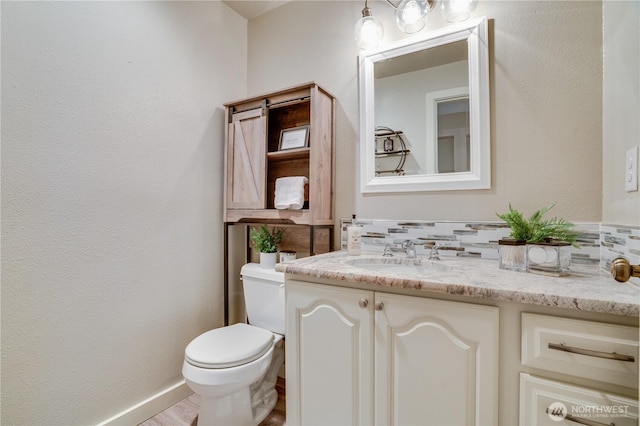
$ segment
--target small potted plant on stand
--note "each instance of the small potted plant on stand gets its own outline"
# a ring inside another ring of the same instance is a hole
[[[277,245],[281,242],[284,235],[284,230],[279,230],[275,227],[271,232],[267,226],[263,225],[259,229],[251,228],[250,233],[250,237],[255,247],[260,253],[260,267],[267,269],[274,269],[275,267],[277,254]]]
[[[511,238],[499,240],[500,252],[500,268],[518,271],[525,271],[547,275],[560,276],[568,275],[571,257],[570,246],[578,247],[576,243],[577,233],[571,230],[575,225],[563,219],[556,218],[550,219],[542,219],[543,215],[556,205],[555,203],[534,213],[529,219],[525,219],[521,213],[509,206],[509,212],[504,214],[496,214],[511,227]]]

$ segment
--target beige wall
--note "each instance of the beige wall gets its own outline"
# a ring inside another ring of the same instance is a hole
[[[222,192],[223,102],[246,95],[246,21],[218,2],[2,2],[2,403],[0,424],[7,425],[85,425],[98,423],[181,381],[184,349],[191,339],[208,329],[222,325],[223,258],[221,200]]]
[[[640,144],[640,1],[606,1],[603,5],[604,46],[603,129],[603,205],[602,222],[612,224],[626,224],[640,226],[640,192],[625,192],[624,177],[625,154],[627,150]]]
[[[475,15],[486,15],[490,20],[491,137],[493,170],[492,190],[442,192],[363,196],[358,189],[358,122],[357,49],[353,40],[353,29],[363,6],[362,1],[294,1],[249,22],[248,92],[254,94],[313,80],[337,96],[337,134],[336,217],[349,218],[353,212],[364,218],[385,218],[463,220],[495,220],[495,211],[505,211],[509,203],[528,213],[553,202],[559,203],[551,213],[575,221],[600,221],[602,213],[602,12],[600,2],[534,1],[481,1]],[[385,22],[385,42],[402,37],[395,26],[392,8],[381,2],[370,2],[373,13]],[[437,12],[428,22],[428,30],[445,25]]]

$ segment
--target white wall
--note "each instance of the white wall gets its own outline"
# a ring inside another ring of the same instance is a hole
[[[625,152],[629,149],[640,144],[640,1],[605,1],[603,5],[604,49],[603,126],[603,208],[602,221],[611,224],[626,224],[640,226],[640,191],[626,193],[624,183]]]
[[[486,15],[490,20],[490,87],[491,99],[492,189],[481,191],[462,191],[363,196],[358,189],[358,90],[357,49],[353,40],[354,24],[361,17],[362,1],[294,1],[249,22],[249,55],[248,90],[252,94],[313,80],[337,96],[338,112],[336,122],[337,134],[336,217],[350,218],[352,213],[364,218],[469,220],[496,220],[495,211],[505,211],[510,203],[527,213],[557,201],[553,214],[573,221],[600,222],[602,211],[602,29],[601,2],[535,1],[480,1],[474,16]],[[373,14],[384,21],[386,42],[402,37],[395,26],[393,10],[383,2],[368,2]],[[445,24],[437,12],[428,20],[427,29],[435,29]]]
[[[221,209],[223,136],[223,102],[246,96],[246,21],[219,2],[2,2],[2,424],[96,424],[180,381],[184,347],[194,336],[223,322],[222,301],[223,254]]]

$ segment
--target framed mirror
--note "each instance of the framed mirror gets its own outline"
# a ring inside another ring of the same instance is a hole
[[[359,57],[360,107],[360,180],[362,193],[406,192],[487,189],[491,187],[489,112],[489,85],[487,19],[483,17],[427,33],[425,37],[405,39],[386,47],[363,52]]]

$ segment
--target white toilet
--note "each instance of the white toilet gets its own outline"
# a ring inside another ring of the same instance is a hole
[[[256,426],[270,413],[277,401],[278,396],[275,387],[278,373],[284,361],[283,339],[285,326],[284,289],[284,274],[273,270],[260,268],[258,264],[249,263],[243,266],[241,271],[247,315],[250,325],[241,323],[208,331],[194,339],[186,348],[182,372],[188,386],[201,397],[198,426],[218,425]]]

